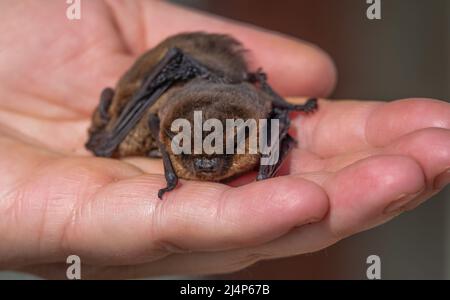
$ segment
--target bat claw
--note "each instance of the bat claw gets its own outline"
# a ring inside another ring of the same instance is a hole
[[[158,197],[160,200],[164,200],[162,199],[164,194],[164,193],[168,191],[167,188],[162,188],[164,189],[160,189],[158,192]]]
[[[158,198],[162,200],[164,193],[171,191],[177,187],[178,179],[175,174],[170,172],[171,171],[165,170],[166,174],[167,186],[164,188],[159,190],[158,193]]]
[[[175,187],[176,186],[172,187],[168,186],[168,187],[161,189],[158,191],[158,198],[161,200],[163,200],[163,195],[167,192],[172,191]]]
[[[166,187],[164,188],[159,190],[158,193],[158,197],[161,201],[162,200],[164,199],[162,198],[166,192],[169,192],[175,188],[176,187]]]

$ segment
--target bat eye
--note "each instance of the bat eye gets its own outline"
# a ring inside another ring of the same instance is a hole
[[[194,166],[197,171],[204,172],[213,172],[217,171],[220,167],[220,159],[218,158],[195,158],[194,161]]]

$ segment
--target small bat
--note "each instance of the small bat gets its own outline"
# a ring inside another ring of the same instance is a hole
[[[257,181],[275,176],[283,160],[296,142],[288,133],[290,123],[289,111],[314,112],[317,108],[317,100],[312,98],[302,105],[289,104],[275,92],[267,82],[266,75],[261,71],[249,72],[244,55],[245,51],[240,43],[229,35],[194,32],[171,36],[158,45],[141,56],[119,81],[114,89],[106,88],[102,91],[99,104],[93,114],[86,148],[97,156],[117,158],[131,156],[161,157],[163,161],[167,186],[159,191],[158,196],[161,200],[164,193],[172,190],[177,186],[178,178],[194,180],[222,181],[259,167]],[[225,126],[226,119],[256,119],[279,120],[279,159],[274,165],[260,165],[261,153],[230,154],[224,153],[176,154],[170,146],[176,132],[172,131],[172,123],[181,117],[193,124],[194,111],[201,111],[204,118],[220,120]]]

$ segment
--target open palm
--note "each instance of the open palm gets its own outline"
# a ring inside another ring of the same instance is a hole
[[[134,61],[138,55],[171,34],[204,29],[232,34],[250,50],[249,59],[251,68],[264,67],[274,88],[284,95],[326,96],[333,88],[336,76],[332,62],[322,51],[306,43],[159,2],[147,1],[83,1],[81,21],[70,21],[65,16],[66,2],[54,0],[43,4],[32,1],[0,4],[2,23],[7,26],[0,38],[0,165],[5,172],[0,178],[0,267],[25,270],[51,277],[65,276],[65,258],[74,253],[82,258],[82,277],[136,277],[170,274],[206,274],[235,271],[261,259],[286,256],[319,250],[347,236],[385,222],[405,210],[413,208],[443,188],[450,181],[450,106],[445,102],[427,99],[413,99],[390,102],[332,101],[320,100],[318,113],[307,117],[298,116],[293,119],[293,129],[299,144],[282,171],[286,176],[241,185],[249,176],[234,183],[234,187],[216,183],[184,181],[161,202],[156,192],[165,185],[161,161],[144,158],[128,158],[123,161],[92,157],[84,148],[91,113],[97,104],[100,91],[107,86],[113,86],[118,78]]]

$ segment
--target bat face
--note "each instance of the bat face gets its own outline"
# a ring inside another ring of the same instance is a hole
[[[179,177],[196,180],[220,181],[252,169],[259,163],[259,154],[250,152],[249,133],[243,135],[244,153],[238,155],[237,150],[238,141],[237,127],[227,125],[227,121],[233,122],[237,120],[245,121],[266,118],[270,110],[270,102],[251,85],[245,84],[214,84],[199,80],[193,82],[178,90],[171,96],[160,110],[159,114],[161,121],[160,137],[170,155],[170,159]],[[183,154],[173,150],[175,144],[186,150]],[[227,139],[232,140],[232,151],[227,150]],[[173,140],[178,137],[177,143]],[[198,142],[194,141],[198,137]],[[258,122],[256,127],[258,131]]]

